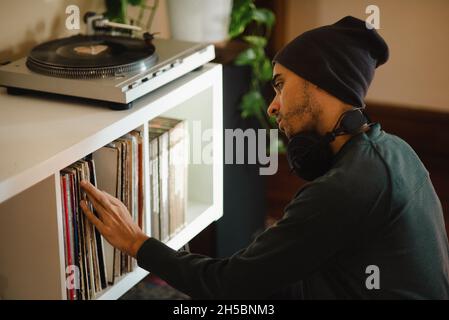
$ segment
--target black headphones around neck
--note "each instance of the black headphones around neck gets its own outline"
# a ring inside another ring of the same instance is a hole
[[[333,154],[329,144],[338,136],[345,135],[353,135],[359,133],[367,126],[371,126],[372,124],[369,118],[364,112],[364,108],[355,108],[344,112],[339,118],[333,130],[327,133],[323,136],[313,132],[306,132],[300,133],[292,137],[289,142],[287,148],[287,155],[290,168],[293,171],[300,177],[306,180],[311,181],[327,172],[331,167],[333,158]]]
[[[327,133],[326,136],[328,135],[333,138],[327,142],[329,143],[334,141],[337,136],[346,135],[353,135],[358,133],[363,130],[364,126],[368,125],[368,120],[363,110],[365,108],[355,108],[357,109],[352,109],[345,112],[340,116],[334,128],[331,132]]]

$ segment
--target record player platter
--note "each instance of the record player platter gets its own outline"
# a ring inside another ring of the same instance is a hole
[[[98,35],[88,36],[79,35],[71,37],[52,41],[41,44],[34,48],[29,55],[26,64],[31,70],[51,76],[71,78],[100,78],[107,77],[139,71],[144,71],[155,64],[157,60],[154,45],[141,39],[119,36],[114,36]]]

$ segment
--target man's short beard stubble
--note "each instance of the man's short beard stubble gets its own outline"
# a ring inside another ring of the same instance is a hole
[[[292,111],[282,116],[282,118],[287,119],[292,119],[296,118],[308,119],[297,132],[293,132],[292,136],[301,132],[318,132],[317,127],[318,122],[319,118],[319,114],[321,113],[321,109],[319,103],[309,89],[310,85],[308,81],[304,81],[303,90],[302,102],[294,107]]]

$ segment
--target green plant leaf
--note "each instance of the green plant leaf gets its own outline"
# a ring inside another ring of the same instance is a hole
[[[262,82],[266,82],[271,80],[272,76],[272,64],[270,60],[266,57],[264,57],[264,58],[261,65],[260,72],[260,79]]]
[[[256,50],[253,49],[255,48],[249,48],[239,54],[235,60],[235,64],[240,66],[247,65],[253,65],[257,58],[257,54]]]
[[[105,17],[112,21],[122,23],[126,23],[126,12],[127,4],[128,4],[127,0],[105,0],[106,12],[104,13]]]
[[[265,24],[268,28],[272,28],[275,22],[275,16],[273,12],[267,9],[261,8],[257,8],[253,10],[252,15],[252,19],[260,23]]]
[[[106,11],[104,14],[109,20],[122,23],[127,23],[127,8],[128,4],[134,6],[141,6],[146,0],[105,0]]]
[[[256,57],[256,59],[260,64],[266,56],[265,51],[263,47],[252,47],[254,50]]]
[[[269,117],[268,118],[269,123],[272,128],[278,128],[276,120],[277,119],[273,116]]]
[[[241,105],[242,113],[242,117],[245,118],[252,116],[254,116],[261,115],[261,111],[264,107],[266,103],[263,97],[259,91],[255,90],[251,90],[243,96]]]
[[[255,8],[254,4],[252,0],[233,0],[233,6],[231,14],[231,19],[228,33],[229,33],[230,38],[235,38],[242,34],[247,26],[253,19],[253,11]]]
[[[128,0],[129,4],[133,6],[138,6],[142,5],[145,1],[146,0]]]
[[[244,40],[250,44],[254,46],[264,48],[267,44],[267,39],[263,37],[259,36],[255,36],[251,35],[252,36],[247,36],[243,37]]]

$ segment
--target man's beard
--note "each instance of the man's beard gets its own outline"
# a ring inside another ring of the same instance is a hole
[[[305,86],[303,93],[303,97],[302,101],[289,112],[279,117],[279,120],[283,120],[283,131],[287,136],[289,138],[299,133],[306,132],[312,132],[317,133],[317,127],[319,111],[320,109],[317,101],[310,94],[307,86]],[[290,123],[293,119],[301,119],[302,117],[303,120],[307,119],[307,121],[302,123],[302,126],[292,131]]]

